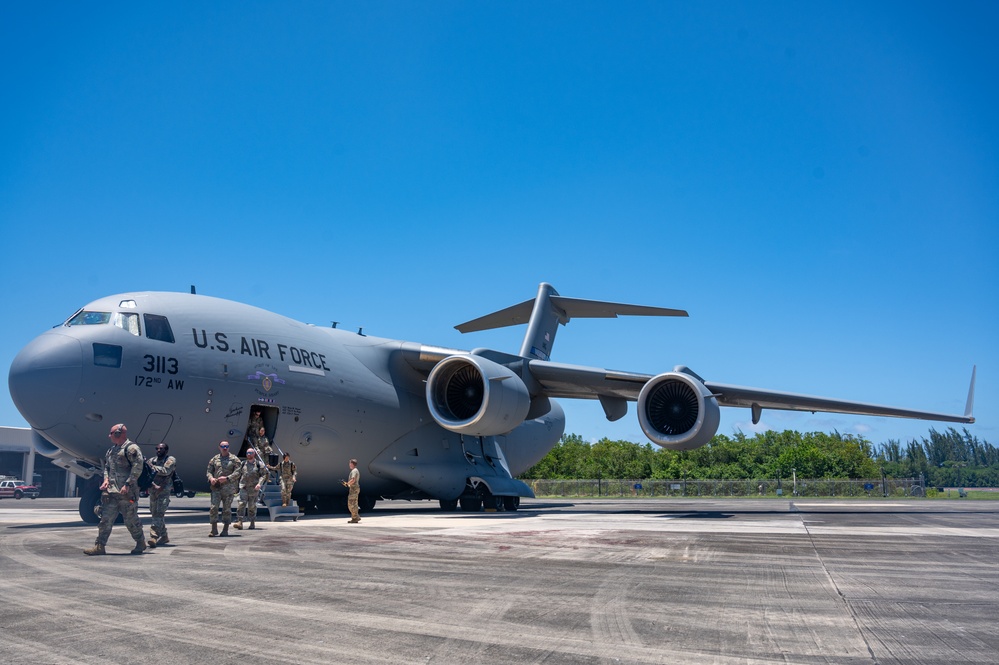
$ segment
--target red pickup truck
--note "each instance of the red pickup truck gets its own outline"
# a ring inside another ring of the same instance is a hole
[[[38,497],[40,492],[35,486],[26,484],[21,480],[0,480],[0,499],[5,498],[11,498],[20,499],[25,496],[34,499]]]

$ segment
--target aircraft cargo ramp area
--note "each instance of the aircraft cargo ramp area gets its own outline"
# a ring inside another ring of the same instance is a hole
[[[435,504],[386,502],[351,526],[344,515],[302,518],[296,522],[264,522],[226,538],[208,538],[207,499],[175,499],[167,516],[171,543],[135,557],[127,554],[133,543],[123,525],[115,525],[106,556],[86,557],[81,550],[93,544],[97,528],[80,522],[74,498],[0,504],[0,626],[0,661],[43,663],[136,662],[152,659],[181,663],[677,663],[994,663],[999,649],[994,617],[999,615],[999,502],[903,500],[525,500],[516,513],[442,513]],[[140,515],[149,534],[145,500]]]

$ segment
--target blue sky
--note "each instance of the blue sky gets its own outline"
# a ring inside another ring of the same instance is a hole
[[[5,4],[0,11],[0,224],[5,323],[0,332],[0,368],[4,373],[23,344],[97,297],[132,290],[188,291],[234,299],[319,325],[335,320],[373,335],[465,348],[519,349],[523,328],[459,335],[452,326],[534,296],[543,280],[564,295],[688,309],[690,319],[573,320],[559,335],[553,360],[656,374],[683,363],[713,381],[939,411],[962,413],[972,366],[978,364],[975,435],[997,445],[999,390],[999,133],[995,121],[999,98],[999,6],[994,3],[832,2],[526,2],[68,3]],[[942,423],[764,411],[763,428],[862,433],[874,442],[923,436]],[[644,442],[634,412],[609,424],[595,402],[565,403],[570,433]],[[748,410],[724,409],[720,433],[752,432]],[[5,389],[0,392],[0,425],[24,426]]]

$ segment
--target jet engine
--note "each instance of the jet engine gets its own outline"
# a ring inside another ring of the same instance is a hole
[[[528,389],[520,377],[505,366],[475,355],[455,355],[438,362],[428,377],[426,391],[428,407],[435,421],[444,428],[457,433],[475,436],[493,436],[507,433],[523,423],[529,411],[531,399]]]
[[[700,380],[687,374],[673,371],[661,374],[648,381],[641,390],[637,401],[639,422],[643,431],[652,442],[662,447],[673,450],[691,450],[704,446],[714,435],[719,427],[720,410],[716,400]]]

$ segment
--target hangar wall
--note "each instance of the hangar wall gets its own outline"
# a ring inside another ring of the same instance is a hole
[[[4,427],[0,426],[0,475],[14,476],[29,483],[39,485],[42,497],[60,497],[71,496],[75,490],[75,477],[70,478],[65,470],[53,465],[49,459],[36,453],[32,441],[31,428]]]

